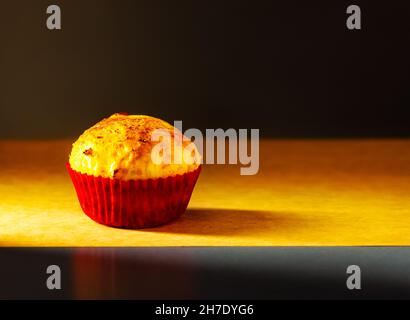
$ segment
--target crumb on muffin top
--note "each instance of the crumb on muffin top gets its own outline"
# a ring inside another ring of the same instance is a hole
[[[163,178],[189,172],[198,168],[200,164],[200,155],[195,146],[191,153],[196,160],[192,163],[185,160],[181,153],[184,148],[192,144],[188,138],[181,139],[181,148],[174,148],[175,133],[183,137],[181,132],[165,121],[145,115],[129,115],[117,113],[108,118],[104,119],[85,131],[73,145],[69,159],[69,163],[72,169],[81,173],[108,178],[116,178],[125,180],[136,179]],[[172,159],[181,159],[178,161],[171,161],[171,163],[155,163],[152,159],[151,155],[153,148],[160,142],[151,140],[152,132],[159,129],[169,135],[171,144],[167,150],[171,153],[167,155]]]

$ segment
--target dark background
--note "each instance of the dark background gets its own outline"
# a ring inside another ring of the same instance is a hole
[[[263,137],[361,137],[410,136],[409,46],[410,8],[407,1],[327,1],[323,0],[299,1],[240,1],[148,0],[144,1],[86,0],[56,1],[30,0],[0,1],[0,138],[55,138],[76,136],[93,123],[117,111],[152,115],[169,121],[184,120],[184,128],[259,128]],[[59,4],[62,10],[62,31],[49,31],[46,27],[46,7],[51,4]],[[346,7],[351,4],[359,4],[362,10],[362,30],[352,32],[346,28]]]

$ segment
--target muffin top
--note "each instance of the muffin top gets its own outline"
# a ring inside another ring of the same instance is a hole
[[[113,178],[127,180],[136,179],[163,178],[189,172],[198,168],[201,160],[200,155],[195,145],[176,128],[164,121],[153,117],[142,115],[129,115],[117,113],[99,122],[84,132],[73,145],[69,159],[69,163],[72,169],[81,173],[106,178]]]

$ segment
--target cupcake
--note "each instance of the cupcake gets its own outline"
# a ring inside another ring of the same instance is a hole
[[[188,139],[176,128],[164,121],[150,116],[121,114],[117,113],[99,122],[84,132],[73,145],[67,164],[67,168],[76,191],[79,201],[84,213],[97,222],[105,225],[123,228],[142,228],[158,226],[174,220],[181,216],[185,211],[201,169],[201,160],[200,155],[193,142]]]

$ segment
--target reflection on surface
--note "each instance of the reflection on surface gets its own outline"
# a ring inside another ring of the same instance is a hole
[[[161,251],[142,248],[138,250],[131,250],[124,248],[83,248],[79,248],[74,251],[73,257],[73,269],[75,297],[79,299],[125,298],[129,297],[141,299],[170,298],[196,297],[196,274],[198,267],[189,252],[179,251]]]

